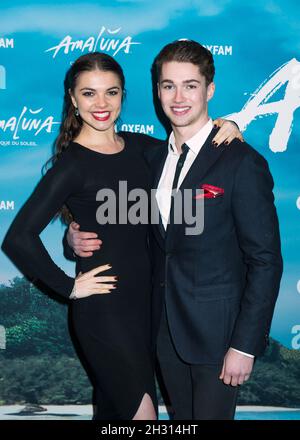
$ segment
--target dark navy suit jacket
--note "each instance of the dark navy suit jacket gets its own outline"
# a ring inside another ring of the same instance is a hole
[[[211,141],[216,133],[214,128],[191,167],[180,188],[196,190],[203,184],[208,184],[224,189],[224,194],[220,197],[204,199],[204,231],[198,235],[185,235],[186,223],[176,224],[171,220],[165,236],[160,225],[153,225],[151,244],[154,261],[154,291],[153,306],[154,338],[157,334],[162,308],[165,301],[170,330],[176,349],[182,359],[189,363],[210,364],[222,363],[229,346],[257,356],[263,352],[268,342],[270,327],[282,273],[282,262],[278,221],[272,192],[273,182],[266,160],[248,144],[235,140],[228,146],[213,147]],[[154,189],[158,185],[168,151],[167,142],[160,146],[146,150],[146,157],[151,169]],[[200,202],[194,197],[193,204]]]

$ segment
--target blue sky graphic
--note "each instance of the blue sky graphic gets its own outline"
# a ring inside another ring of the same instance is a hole
[[[155,136],[165,138],[165,133],[158,121],[153,107],[150,69],[154,57],[163,45],[178,38],[194,39],[206,45],[233,45],[232,56],[216,55],[216,94],[210,106],[210,114],[214,117],[240,111],[253,92],[264,81],[280,66],[293,58],[300,60],[300,6],[297,0],[262,1],[218,0],[121,1],[22,1],[1,1],[0,10],[0,38],[14,38],[14,49],[0,47],[0,64],[6,68],[6,90],[0,90],[0,121],[20,114],[24,106],[34,110],[43,109],[39,115],[44,118],[51,114],[56,122],[60,120],[64,75],[71,62],[82,54],[79,50],[65,54],[61,50],[54,59],[53,53],[46,50],[59,44],[61,39],[70,34],[74,40],[96,37],[103,25],[107,29],[121,29],[117,34],[120,39],[131,36],[133,41],[141,44],[131,46],[130,53],[119,52],[115,57],[124,67],[127,83],[127,96],[122,115],[123,123],[155,124]],[[271,334],[289,347],[292,339],[291,332],[292,325],[300,324],[300,295],[295,288],[300,277],[299,253],[300,247],[299,210],[295,203],[300,194],[299,162],[300,108],[295,111],[287,152],[274,154],[268,147],[269,137],[276,121],[277,115],[266,116],[251,123],[245,133],[246,140],[262,153],[268,161],[274,178],[276,201],[280,222],[285,269]],[[41,167],[50,155],[55,132],[49,133],[43,131],[37,136],[32,132],[20,132],[20,140],[36,141],[37,147],[1,146],[0,176],[1,200],[15,200],[16,211],[1,210],[0,241],[17,211],[29,195],[41,176]],[[51,255],[70,275],[74,267],[63,259],[60,238],[63,232],[62,226],[58,222],[47,227],[42,236]],[[6,282],[18,273],[14,267],[4,255],[0,253],[0,282]],[[0,129],[0,141],[12,141],[12,132]],[[285,88],[283,87],[271,100],[282,99]]]

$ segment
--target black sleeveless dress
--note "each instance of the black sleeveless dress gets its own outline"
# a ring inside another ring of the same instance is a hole
[[[67,299],[73,289],[74,279],[68,276],[52,261],[38,236],[63,204],[67,205],[83,231],[97,232],[103,243],[99,251],[95,251],[92,257],[78,259],[76,267],[77,272],[86,272],[100,265],[110,263],[113,269],[99,275],[118,275],[117,288],[108,294],[94,295],[71,302],[71,315],[73,327],[92,379],[96,397],[97,408],[94,419],[99,420],[115,419],[124,420],[131,419],[136,412],[145,393],[149,394],[155,406],[157,406],[154,377],[154,362],[151,341],[151,269],[148,247],[148,236],[149,226],[145,224],[132,224],[124,219],[124,213],[129,213],[134,206],[138,200],[133,191],[131,202],[119,197],[119,184],[123,182],[121,191],[138,189],[148,193],[150,189],[150,174],[143,156],[143,150],[154,141],[147,136],[127,133],[120,133],[125,142],[125,147],[121,152],[109,155],[93,151],[73,141],[56,163],[45,175],[14,221],[6,237],[3,247],[6,252],[25,273],[41,280]],[[111,190],[110,207],[106,209],[112,223],[100,225],[97,220],[104,205],[108,203],[108,197],[103,196],[103,189]]]

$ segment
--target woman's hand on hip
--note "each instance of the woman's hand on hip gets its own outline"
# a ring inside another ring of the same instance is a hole
[[[112,290],[116,288],[115,284],[117,280],[117,276],[98,276],[99,273],[102,273],[112,268],[112,266],[108,264],[97,267],[83,274],[80,273],[75,280],[74,288],[74,292],[76,299],[83,298],[93,295],[98,294],[104,294],[111,293],[111,289]]]

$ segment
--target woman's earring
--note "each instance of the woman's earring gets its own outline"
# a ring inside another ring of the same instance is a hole
[[[75,116],[78,117],[79,115],[79,113],[78,108],[75,108]]]

